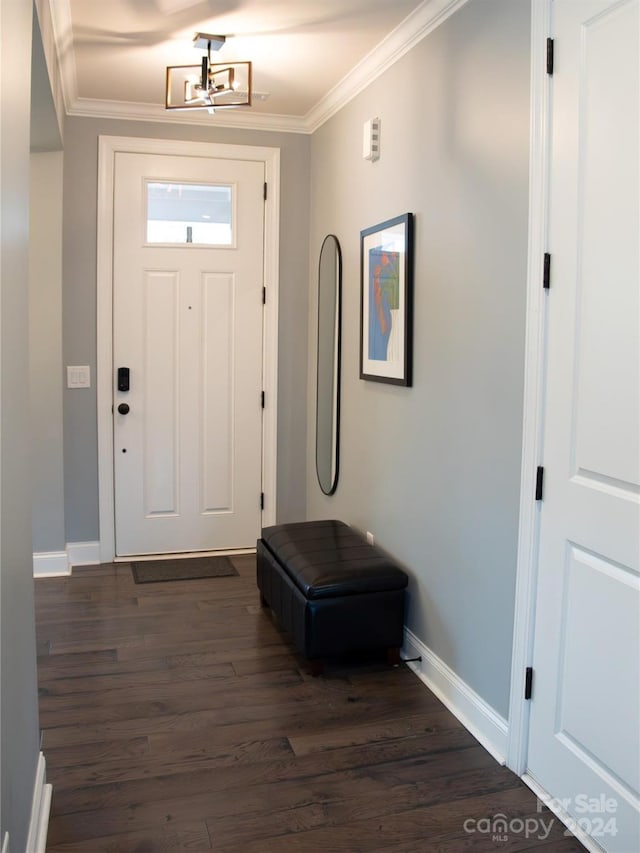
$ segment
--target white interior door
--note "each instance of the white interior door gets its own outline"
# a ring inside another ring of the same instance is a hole
[[[552,145],[549,232],[552,274],[548,302],[547,382],[544,428],[544,488],[541,517],[528,772],[590,836],[606,850],[627,853],[640,850],[640,725],[640,575],[640,456],[639,141],[638,0],[556,0],[552,3],[556,61],[552,83]]]
[[[114,470],[116,551],[118,556],[253,547],[260,530],[261,469],[264,163],[258,162],[118,152],[115,157],[113,350],[114,356]]]

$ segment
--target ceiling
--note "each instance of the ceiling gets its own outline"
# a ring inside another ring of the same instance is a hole
[[[449,0],[228,0],[49,0],[58,56],[61,66],[66,111],[71,114],[95,115],[311,132],[416,41],[425,20],[424,7],[441,7],[454,4]],[[250,108],[221,111],[212,116],[205,111],[168,113],[163,109],[166,65],[197,64],[204,54],[191,45],[195,31],[227,35],[227,41],[215,56],[217,61],[252,61],[254,102]]]

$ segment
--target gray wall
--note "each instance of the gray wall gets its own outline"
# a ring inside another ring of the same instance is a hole
[[[38,718],[31,540],[29,441],[28,267],[29,129],[29,78],[32,8],[26,0],[2,0],[0,12],[0,148],[0,206],[0,363],[1,367],[0,462],[0,627],[1,667],[1,839],[8,830],[12,851],[25,850],[38,753]],[[19,67],[21,85],[16,85],[16,71]]]
[[[99,540],[97,436],[95,381],[96,359],[96,240],[98,135],[151,137],[276,147],[281,151],[281,206],[279,382],[278,441],[278,518],[283,521],[304,518],[306,450],[304,424],[306,417],[306,375],[308,291],[309,138],[303,135],[234,130],[215,127],[213,118],[211,128],[70,117],[65,126],[63,271],[63,364],[90,364],[94,380],[91,391],[64,391],[64,449],[66,542]]]
[[[61,151],[31,154],[29,282],[29,319],[31,418],[31,460],[33,516],[33,552],[59,552],[65,550],[63,456],[63,421],[62,404],[63,382],[62,359],[62,193],[63,155]]]
[[[503,716],[507,716],[514,607],[522,418],[528,190],[530,7],[528,0],[477,0],[464,6],[316,133],[312,141],[310,276],[307,509],[309,517],[338,517],[374,534],[378,543],[401,561],[411,576],[407,626]],[[415,213],[415,301],[414,386],[409,389],[359,380],[359,230],[408,211]],[[340,480],[335,497],[325,498],[318,488],[314,468],[316,260],[323,236],[333,231],[342,243],[344,267],[343,352]],[[362,123],[373,115],[381,118],[381,159],[374,164],[361,159]]]
[[[62,146],[60,129],[45,56],[42,36],[38,20],[38,16],[34,13],[32,27],[31,94],[30,125],[30,146],[31,152],[44,152],[61,150]]]

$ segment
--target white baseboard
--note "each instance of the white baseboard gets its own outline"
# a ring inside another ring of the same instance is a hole
[[[84,542],[66,543],[69,566],[92,565],[96,565],[100,563],[100,543],[96,541],[88,541]]]
[[[66,551],[52,552],[37,552],[33,554],[33,573],[35,578],[67,576],[72,574],[72,566],[96,565],[100,563],[100,542],[87,541],[87,542],[66,543]]]
[[[2,845],[2,853],[9,853],[9,833],[5,832]]]
[[[42,751],[38,758],[33,795],[32,806],[26,849],[30,853],[45,853],[47,835],[52,792],[52,786],[46,783],[46,762]]]
[[[33,574],[35,578],[67,576],[71,574],[71,569],[66,551],[58,552],[37,552],[33,554]]]
[[[489,705],[414,634],[405,627],[405,641],[402,654],[406,658],[422,657],[422,661],[407,664],[415,673],[457,718],[465,727],[500,764],[506,764],[508,722]]]

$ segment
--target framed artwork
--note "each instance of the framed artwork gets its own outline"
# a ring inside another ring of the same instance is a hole
[[[369,380],[406,386],[411,386],[412,331],[413,311],[413,214],[408,213],[361,231],[361,290],[360,379]]]

